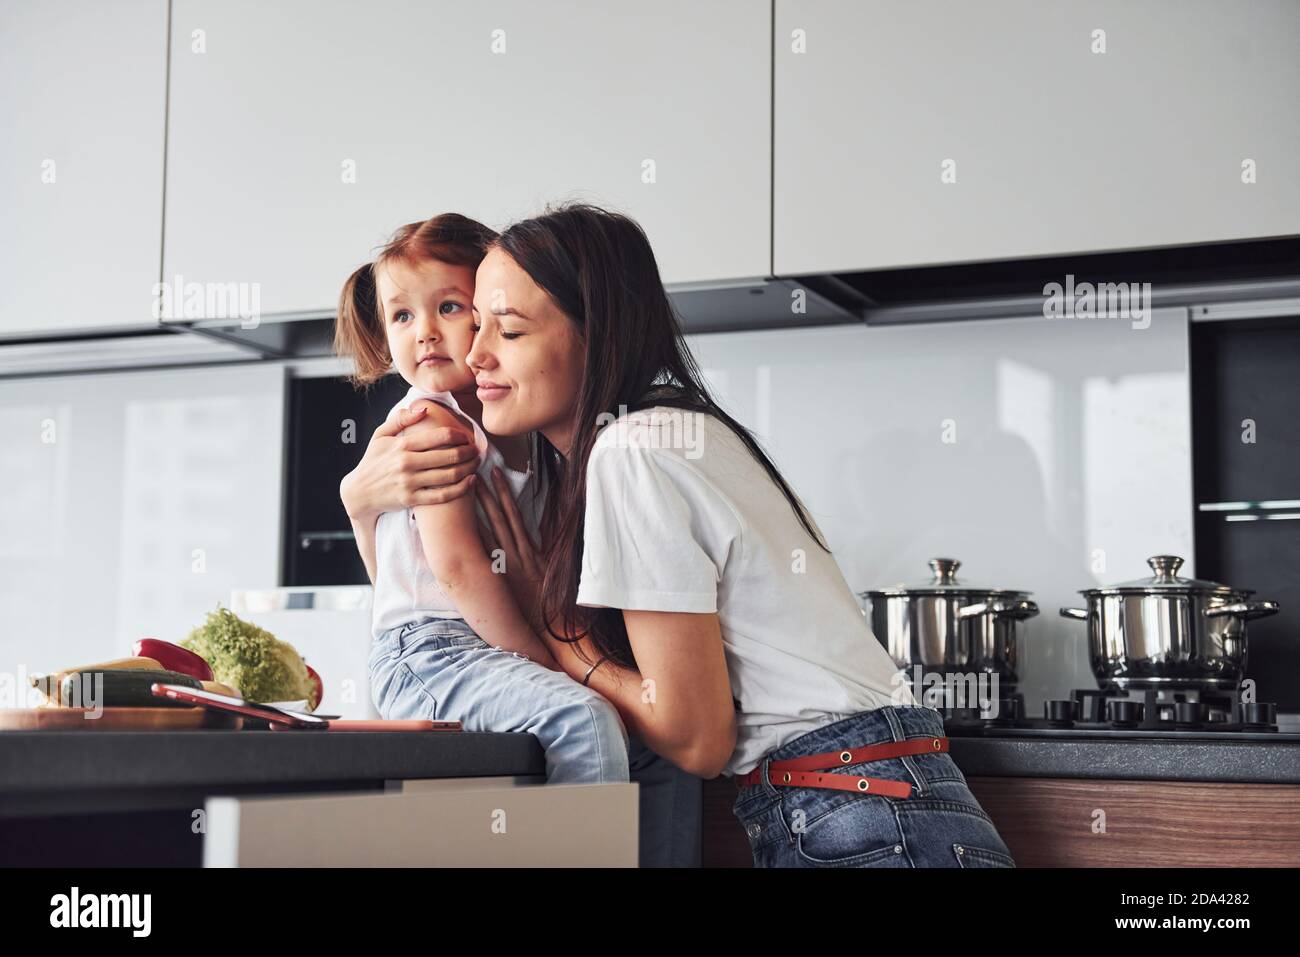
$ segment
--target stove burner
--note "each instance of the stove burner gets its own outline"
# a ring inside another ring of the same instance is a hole
[[[1103,734],[1109,732],[1143,732],[1211,734],[1278,733],[1277,708],[1275,703],[1239,702],[1233,693],[1217,691],[1171,691],[1152,689],[1140,691],[1119,692],[1077,688],[1069,698],[1045,701],[1042,719],[1026,716],[1023,693],[1014,693],[999,700],[996,711],[984,712],[974,708],[939,708],[949,733],[972,734],[1005,729],[1084,731]]]

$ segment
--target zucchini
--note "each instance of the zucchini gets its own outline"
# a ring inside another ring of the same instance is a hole
[[[195,707],[189,703],[172,701],[152,694],[149,687],[154,683],[174,684],[199,689],[203,684],[194,677],[177,672],[151,669],[101,670],[97,668],[79,671],[66,675],[59,684],[59,704],[73,707]]]

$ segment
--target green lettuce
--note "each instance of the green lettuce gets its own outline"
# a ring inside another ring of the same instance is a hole
[[[217,610],[208,614],[205,624],[193,630],[180,644],[205,659],[211,668],[216,681],[235,687],[244,699],[255,702],[292,701],[311,698],[311,685],[303,658],[291,645],[276,638],[269,632],[241,619],[218,604]]]

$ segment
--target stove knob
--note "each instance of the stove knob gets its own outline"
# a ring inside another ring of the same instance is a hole
[[[1069,722],[1074,720],[1075,712],[1075,703],[1071,700],[1048,700],[1045,704],[1045,716],[1047,720],[1055,722]]]
[[[1181,724],[1200,724],[1205,721],[1206,709],[1204,704],[1200,702],[1175,702],[1175,722]]]
[[[1254,702],[1241,704],[1243,724],[1266,726],[1276,725],[1277,707],[1276,703],[1267,703]]]
[[[1116,724],[1137,724],[1142,720],[1143,708],[1142,703],[1129,700],[1114,700],[1109,703],[1109,720]]]

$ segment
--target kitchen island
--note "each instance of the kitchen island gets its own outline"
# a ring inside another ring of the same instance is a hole
[[[453,782],[488,778],[510,783],[545,781],[544,754],[534,735],[523,733],[444,733],[200,730],[171,732],[49,731],[0,733],[0,864],[30,866],[198,866],[202,861],[203,835],[194,822],[210,797],[365,793],[401,790],[401,782],[418,779]]]
[[[0,847],[5,865],[200,865],[203,835],[194,830],[195,813],[212,797],[394,792],[413,780],[432,785],[487,779],[536,784],[544,780],[544,756],[535,738],[529,734],[216,731],[177,732],[6,732],[0,735]],[[1021,866],[1117,866],[1150,865],[1294,866],[1300,863],[1300,744],[1283,735],[1274,740],[1104,739],[1081,735],[1071,738],[951,737],[950,752]],[[704,866],[748,866],[748,841],[731,812],[736,787],[729,778],[704,783]]]

